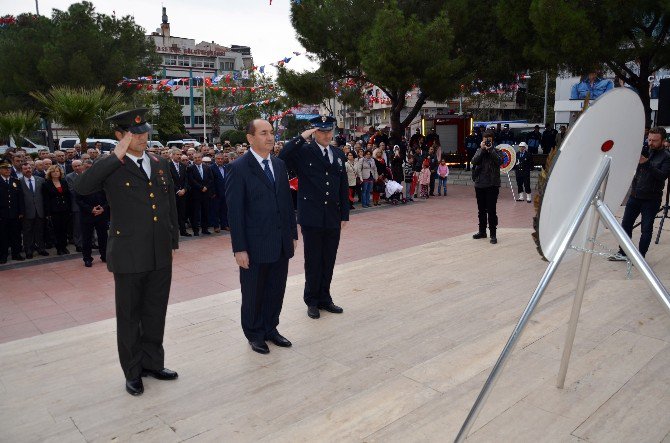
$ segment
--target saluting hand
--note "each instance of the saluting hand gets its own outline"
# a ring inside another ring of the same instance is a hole
[[[301,137],[306,140],[309,140],[309,138],[313,133],[317,131],[317,128],[312,128],[305,131],[301,134]]]
[[[126,154],[128,148],[132,139],[132,135],[128,130],[124,135],[117,145],[114,149],[114,153],[121,161]]]
[[[243,268],[244,269],[249,269],[249,257],[246,251],[242,251],[234,254],[234,256],[239,267]]]

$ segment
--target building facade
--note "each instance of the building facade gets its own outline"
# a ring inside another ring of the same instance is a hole
[[[182,108],[182,113],[186,130],[195,138],[202,140],[206,137],[208,141],[212,142],[211,128],[208,124],[203,102],[203,78],[213,78],[220,75],[233,77],[238,73],[245,70],[251,70],[253,66],[253,60],[250,47],[237,45],[223,46],[214,42],[202,42],[198,43],[193,39],[171,36],[170,27],[165,7],[163,7],[161,27],[147,37],[154,42],[157,54],[160,58],[160,67],[155,77],[162,79],[175,81],[171,92]],[[231,121],[222,121],[220,128],[222,132],[233,127]]]

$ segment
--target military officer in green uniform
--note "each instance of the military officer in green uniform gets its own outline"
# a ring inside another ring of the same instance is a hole
[[[179,374],[164,367],[163,335],[171,281],[173,251],[178,248],[179,229],[173,184],[167,160],[145,152],[150,125],[144,119],[147,109],[136,109],[117,114],[109,118],[115,127],[115,134],[119,142],[112,154],[95,162],[92,167],[81,175],[75,187],[77,193],[85,195],[103,190],[108,198],[111,217],[106,257],[108,269],[114,274],[117,327],[117,340],[120,362],[126,378],[126,390],[132,395],[141,395],[144,391],[142,377],[147,375],[162,380],[175,380]]]

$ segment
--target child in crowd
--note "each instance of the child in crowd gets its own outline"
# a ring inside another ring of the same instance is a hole
[[[420,198],[428,199],[429,195],[429,188],[431,176],[431,172],[429,168],[430,164],[429,160],[425,159],[423,162],[421,171],[419,174],[420,194]]]
[[[406,158],[402,165],[404,177],[405,193],[405,199],[408,201],[413,201],[413,191],[414,191],[412,186],[415,172],[414,171],[414,156],[408,153]]]
[[[448,195],[447,194],[447,180],[449,173],[449,169],[444,158],[443,158],[440,163],[437,170],[438,176],[438,196],[442,196],[441,190],[444,189],[444,196]]]

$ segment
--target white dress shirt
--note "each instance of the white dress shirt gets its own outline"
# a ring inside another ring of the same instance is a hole
[[[333,153],[330,147],[331,146],[324,146],[320,145],[318,142],[314,142],[319,146],[321,153],[322,157],[323,155],[324,148],[328,150],[328,155],[329,161],[332,165],[333,161]]]

